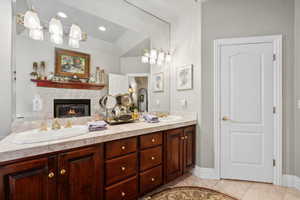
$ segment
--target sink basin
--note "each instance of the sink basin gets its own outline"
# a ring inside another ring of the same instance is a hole
[[[177,121],[182,119],[182,116],[170,115],[167,117],[158,119],[162,122],[170,122]]]
[[[11,141],[12,143],[17,144],[29,144],[43,142],[47,142],[56,140],[65,139],[81,135],[88,133],[88,129],[87,126],[73,126],[72,128],[68,128],[56,130],[41,131],[38,129],[36,129],[16,134],[14,136]]]

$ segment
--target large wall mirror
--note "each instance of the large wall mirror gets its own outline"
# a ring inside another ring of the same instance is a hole
[[[13,4],[14,36],[13,65],[16,74],[14,83],[15,99],[15,112],[16,120],[27,120],[72,116],[89,116],[103,111],[99,105],[99,99],[107,94],[115,95],[132,91],[134,104],[142,111],[170,111],[169,68],[168,54],[170,50],[170,24],[132,5],[129,1],[121,0],[91,0],[87,1],[77,0],[15,0]],[[40,21],[37,25],[37,16]]]

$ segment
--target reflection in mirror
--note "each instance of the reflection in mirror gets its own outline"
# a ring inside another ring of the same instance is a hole
[[[168,79],[169,67],[166,61],[170,43],[169,38],[170,29],[169,25],[121,0],[92,0],[88,3],[77,0],[36,0],[32,1],[22,0],[17,0],[14,4],[15,29],[14,38],[14,59],[16,74],[16,80],[14,84],[16,101],[16,119],[41,119],[52,118],[67,113],[67,117],[86,116],[94,115],[105,111],[99,105],[99,99],[108,94],[110,95],[129,94],[132,101],[132,108],[142,112],[151,111],[169,111],[169,86]],[[151,83],[152,75],[163,72],[165,80],[164,89],[160,92],[152,91]],[[89,112],[85,111],[85,107],[89,109]],[[83,100],[89,100],[88,104]]]

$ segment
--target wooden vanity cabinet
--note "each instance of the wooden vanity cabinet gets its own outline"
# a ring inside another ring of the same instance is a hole
[[[57,195],[56,186],[57,182],[56,175],[56,157],[47,157],[34,160],[26,161],[0,167],[0,200],[56,200],[57,198],[56,193]]]
[[[134,137],[117,140],[82,148],[43,155],[28,159],[22,159],[18,161],[10,162],[11,164],[0,165],[0,200],[111,200],[135,200],[158,187],[179,177],[194,167],[195,163],[195,147],[196,141],[195,130],[195,126],[181,128]]]
[[[189,126],[191,127],[182,128],[171,130],[165,132],[165,142],[164,146],[165,150],[165,163],[164,176],[165,184],[181,176],[188,171],[194,167],[195,163],[195,144],[196,140],[195,135],[195,126]]]
[[[80,200],[84,199],[95,200],[99,200],[103,199],[102,188],[103,177],[102,170],[102,163],[103,151],[101,146],[96,146],[59,154],[52,156],[40,158],[28,161],[20,162],[0,167],[0,200]]]
[[[58,155],[58,196],[59,194],[58,200],[81,200],[85,199],[92,200],[101,200],[103,195],[102,186],[103,180],[103,159],[102,161],[103,153],[103,148],[98,147],[93,147],[85,148],[80,150],[63,153]]]

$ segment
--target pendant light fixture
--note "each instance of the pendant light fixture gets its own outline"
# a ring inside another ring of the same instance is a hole
[[[170,62],[171,64],[171,58],[172,60],[171,54],[170,52],[166,53],[162,49],[159,51],[158,51],[155,49],[151,49],[150,51],[146,49],[145,48],[144,53],[141,58],[141,62],[144,63],[151,63],[149,64],[154,65],[156,64],[160,66],[161,66],[165,63],[169,64]]]
[[[52,42],[56,44],[62,44],[63,42],[63,27],[61,21],[55,17],[51,19],[49,25],[50,38],[51,42]]]
[[[83,40],[82,39],[82,33],[81,29],[78,25],[72,24],[71,29],[70,27],[69,40],[69,45],[74,48],[79,48],[80,46],[79,41]]]

